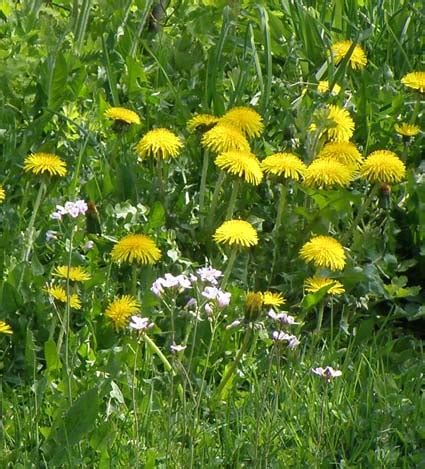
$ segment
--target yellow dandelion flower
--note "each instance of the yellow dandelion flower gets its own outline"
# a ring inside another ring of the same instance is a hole
[[[351,142],[327,142],[324,146],[316,158],[321,159],[328,159],[336,161],[353,169],[357,169],[363,161],[363,157],[355,145]]]
[[[216,153],[222,153],[230,151],[241,151],[250,152],[250,146],[244,135],[235,127],[228,124],[218,124],[208,131],[205,132],[201,140],[202,145],[206,148]]]
[[[352,69],[361,69],[365,67],[367,63],[367,58],[362,46],[356,45],[353,50],[351,55],[348,61]],[[342,61],[347,54],[349,50],[353,43],[349,40],[345,40],[336,43],[331,46],[332,54],[336,64]]]
[[[121,107],[111,107],[105,111],[104,116],[110,119],[121,122],[127,124],[140,124],[141,122],[140,118],[137,113],[131,110]]]
[[[334,105],[328,105],[328,113],[327,118],[331,121],[332,125],[327,128],[327,132],[329,139],[335,141],[340,142],[349,141],[352,136],[354,132],[354,122],[347,110]]]
[[[58,266],[55,270],[54,275],[59,277],[65,279],[69,278],[70,281],[85,281],[90,280],[91,276],[84,268],[77,266],[76,267],[72,266],[68,269],[68,266],[62,265],[64,266]]]
[[[418,90],[421,92],[425,92],[425,71],[421,71],[417,72],[411,72],[407,74],[401,78],[401,83],[410,88]]]
[[[161,258],[161,253],[153,240],[147,236],[140,234],[129,234],[117,242],[113,248],[111,253],[112,259],[116,262],[136,262],[142,264],[154,264]]]
[[[278,307],[284,304],[286,301],[284,297],[281,293],[267,291],[262,293],[263,300],[263,304],[266,306],[274,306]]]
[[[47,173],[51,175],[65,176],[67,171],[65,162],[55,154],[43,153],[35,153],[30,155],[25,159],[24,164],[24,170],[27,172],[32,172],[37,175]]]
[[[372,182],[385,183],[387,184],[400,182],[405,176],[406,170],[404,163],[394,152],[388,150],[378,150],[371,153],[366,159],[360,169],[361,176]]]
[[[413,124],[405,123],[401,123],[399,124],[395,124],[395,131],[399,134],[405,137],[412,137],[417,135],[420,131],[420,127]]]
[[[215,159],[215,163],[219,168],[228,173],[239,176],[249,183],[255,185],[259,185],[263,177],[263,173],[259,161],[255,155],[249,152],[230,151],[221,154]]]
[[[309,241],[304,244],[300,251],[300,255],[306,262],[312,262],[317,267],[328,268],[332,270],[342,270],[345,265],[345,258],[346,258],[343,246],[334,238],[327,236],[320,235],[314,237]]]
[[[266,174],[271,174],[293,179],[297,181],[300,180],[304,173],[306,166],[299,157],[291,153],[275,153],[265,158],[261,163],[263,170]]]
[[[129,324],[129,318],[135,314],[139,311],[141,306],[137,299],[132,296],[128,295],[124,295],[115,299],[114,301],[109,304],[105,312],[105,316],[112,322],[113,326],[117,329],[121,329],[125,327]]]
[[[331,295],[339,295],[344,294],[345,290],[343,286],[340,282],[330,278],[324,277],[315,276],[306,279],[304,285],[305,290],[310,293],[314,293],[318,291],[323,287],[331,285],[327,293]]]
[[[237,128],[245,134],[248,138],[257,137],[261,134],[264,128],[263,119],[256,111],[251,108],[242,106],[240,107],[235,107],[231,109],[220,119],[219,123],[229,124]]]
[[[0,184],[0,203],[1,203],[5,200],[6,196],[6,193],[4,189],[3,185]]]
[[[330,188],[336,186],[344,187],[349,185],[353,177],[353,172],[348,166],[331,159],[316,159],[306,168],[304,175],[304,184],[309,187],[320,188]]]
[[[322,80],[324,81],[319,81],[317,88],[317,90],[318,92],[323,94],[327,92],[329,92],[329,82],[326,80]],[[332,89],[331,94],[337,95],[340,93],[341,89],[341,87],[337,84],[335,83]]]
[[[177,157],[183,146],[181,139],[170,130],[163,128],[156,128],[146,133],[138,143],[136,146],[136,150],[142,159],[152,156],[156,159],[160,159],[165,160]]]
[[[7,334],[11,335],[13,332],[10,325],[9,325],[3,321],[0,320],[0,333]]]
[[[47,287],[46,291],[53,299],[62,303],[66,303],[68,302],[67,298],[67,294],[66,290],[62,287],[58,286],[52,286],[48,288]],[[77,294],[71,294],[69,297],[69,302],[70,308],[77,309],[77,310],[81,309],[81,303],[79,298]]]
[[[187,124],[188,129],[193,132],[193,131],[198,130],[205,131],[210,129],[219,121],[218,117],[208,114],[197,114],[190,119]]]
[[[228,220],[223,223],[215,232],[213,236],[214,241],[221,244],[225,244],[245,247],[249,247],[258,244],[258,236],[256,231],[250,223],[242,220]]]

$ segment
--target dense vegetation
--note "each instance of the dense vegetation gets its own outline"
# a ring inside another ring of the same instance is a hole
[[[424,109],[425,75],[424,5],[418,0],[245,1],[59,0],[1,0],[0,5],[0,215],[0,300],[0,467],[425,467],[425,412],[423,396],[423,345],[425,264]]]

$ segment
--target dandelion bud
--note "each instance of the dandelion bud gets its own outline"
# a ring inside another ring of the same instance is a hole
[[[246,296],[245,307],[245,320],[249,322],[253,322],[260,316],[261,310],[263,306],[263,297],[262,293],[256,292],[248,292]]]

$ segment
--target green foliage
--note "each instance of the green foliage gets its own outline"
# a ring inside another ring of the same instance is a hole
[[[422,385],[425,264],[425,215],[423,94],[403,86],[400,80],[406,73],[423,70],[423,18],[421,1],[370,0],[222,1],[61,0],[57,2],[0,0],[0,167],[0,183],[6,194],[1,206],[0,253],[0,320],[11,326],[13,335],[0,333],[1,467],[16,467],[146,467],[421,467],[425,465]],[[230,176],[221,186],[219,171],[201,143],[204,129],[189,130],[186,123],[197,112],[221,116],[234,106],[251,106],[261,114],[265,127],[260,137],[250,139],[251,151],[261,159],[276,152],[295,152],[308,166],[326,141],[327,120],[324,109],[329,103],[346,108],[356,124],[353,140],[364,157],[379,149],[392,149],[407,165],[406,177],[398,184],[373,186],[356,173],[348,188],[307,188],[303,182],[267,176],[258,187],[241,182],[233,217],[249,221],[258,233],[259,244],[236,254],[212,241],[212,234],[225,219],[234,181]],[[206,296],[206,282],[192,280],[190,288],[166,288],[162,296],[150,290],[154,281],[168,273],[189,276],[205,264],[229,272],[229,280],[220,286],[232,295],[229,306],[221,308]],[[306,263],[299,257],[300,248],[314,235],[329,235],[341,241],[348,259],[340,273]],[[112,262],[111,249],[128,233],[142,233],[153,239],[161,252],[160,262],[149,267]],[[167,160],[140,159],[135,145],[153,128],[170,128],[185,144],[178,157]],[[111,301],[121,295],[135,295],[141,303],[141,315],[154,324],[143,332],[117,328],[104,313]],[[23,170],[25,157],[34,152],[56,153],[67,165],[66,177],[41,177]],[[246,292],[268,290],[285,295],[286,304],[262,308],[258,320],[247,322]],[[306,279],[317,274],[342,282],[345,293],[332,296],[330,284],[308,294],[303,287]],[[81,198],[90,203],[86,216],[51,219],[58,206]],[[142,123],[133,125],[104,117],[109,106],[121,106],[136,112]],[[91,279],[81,283],[57,277],[58,265],[83,267]],[[73,308],[45,292],[52,284],[64,287],[65,297],[77,293],[83,307]],[[346,38],[354,42],[346,57],[337,64],[331,58],[331,45]],[[365,68],[356,71],[349,66],[356,42],[364,48],[369,62]],[[313,374],[310,369],[328,364],[342,371],[342,376],[329,381]],[[400,122],[416,123],[422,130],[411,139],[398,135],[393,127]],[[319,79],[342,87],[338,94],[317,92]],[[296,324],[286,326],[269,317],[283,312],[295,316]],[[277,340],[273,333],[295,334],[301,343],[292,347],[289,339]],[[200,188],[202,170],[206,173],[205,187]],[[198,306],[187,306],[192,297]]]

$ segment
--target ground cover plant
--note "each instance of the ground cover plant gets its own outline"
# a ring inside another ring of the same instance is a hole
[[[0,266],[0,466],[5,467],[424,467],[425,426],[423,386],[424,268],[424,111],[425,75],[422,1],[407,1],[190,1],[92,0],[24,1],[0,1],[0,150]]]

